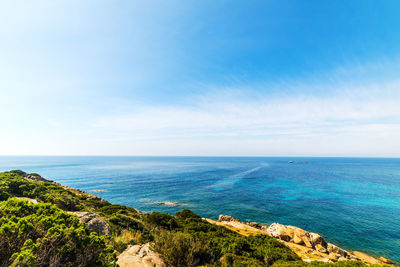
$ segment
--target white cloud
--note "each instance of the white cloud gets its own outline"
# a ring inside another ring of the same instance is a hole
[[[232,89],[235,93],[226,90],[215,95],[210,94],[195,98],[186,106],[154,106],[139,107],[127,114],[99,117],[92,127],[108,134],[103,141],[123,145],[128,155],[130,150],[137,154],[151,154],[230,155],[332,155],[349,156],[353,155],[376,156],[399,156],[400,146],[397,140],[400,136],[400,82],[393,82],[385,84],[360,86],[351,90],[347,88],[337,88],[336,93],[323,96],[299,95],[270,98],[266,96],[255,98],[248,95],[244,98],[236,97],[252,91],[250,89],[238,94],[237,89]]]
[[[291,156],[300,155],[327,156],[400,156],[400,81],[394,77],[374,76],[375,72],[385,72],[381,69],[396,69],[396,64],[370,65],[339,69],[327,74],[316,77],[304,77],[298,80],[290,79],[275,83],[252,84],[235,79],[236,86],[218,86],[198,83],[199,91],[205,91],[203,95],[189,95],[185,105],[170,105],[158,103],[138,106],[138,100],[115,93],[87,89],[85,82],[54,75],[47,79],[40,79],[41,83],[33,83],[33,80],[16,77],[7,82],[1,81],[0,94],[3,102],[0,106],[0,154],[139,155],[170,155]],[[8,77],[5,66],[0,68],[0,77]],[[33,69],[31,74],[23,78],[34,77],[37,73]]]

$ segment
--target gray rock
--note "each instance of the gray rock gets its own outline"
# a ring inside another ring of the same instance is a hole
[[[99,216],[95,213],[91,212],[69,212],[69,213],[77,216],[81,222],[83,222],[87,223],[91,220]]]
[[[111,230],[108,224],[103,219],[99,218],[95,218],[93,219],[92,219],[87,223],[90,230],[90,231],[95,232],[99,235],[109,235],[111,232]]]
[[[347,258],[349,254],[348,253],[348,252],[330,243],[327,243],[327,247],[326,248],[329,253],[339,254],[337,255],[339,255]]]
[[[112,232],[110,227],[105,220],[100,218],[98,214],[91,212],[67,212],[74,215],[78,217],[80,221],[88,224],[88,227],[91,232],[95,232],[99,235],[108,235]]]
[[[234,217],[226,215],[219,215],[218,221],[220,222],[225,221],[229,222],[231,221],[235,221],[239,222],[239,220],[234,218]]]
[[[25,197],[15,197],[18,199],[22,200],[27,201],[34,204],[38,204],[38,201],[35,199],[33,199]]]
[[[327,243],[319,234],[310,232],[310,240],[311,242],[314,246],[319,245],[320,245],[324,248],[328,247],[327,246]]]
[[[325,247],[324,247],[320,244],[316,244],[315,247],[316,250],[322,253],[327,253],[327,251]]]
[[[256,222],[248,222],[250,223],[245,223],[248,225],[255,228],[260,229],[262,228],[262,225]]]
[[[98,196],[90,194],[87,194],[87,195],[86,199],[88,200],[103,201],[103,199]]]
[[[267,228],[267,232],[272,236],[276,238],[278,238],[285,241],[289,241],[291,240],[291,236],[287,233],[287,227],[283,225],[277,223],[273,223]]]

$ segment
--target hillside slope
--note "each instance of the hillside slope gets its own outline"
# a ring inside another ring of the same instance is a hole
[[[191,211],[186,209],[173,215],[158,212],[142,213],[131,207],[112,204],[94,195],[46,180],[36,174],[27,174],[22,171],[0,172],[0,216],[0,266],[21,266],[25,264],[36,266],[116,266],[117,256],[128,248],[132,250],[134,244],[138,250],[146,247],[147,251],[154,251],[169,266],[337,266],[366,266],[366,264],[356,261],[333,263],[312,262],[308,263],[302,261],[295,252],[271,236],[261,234],[244,236],[223,226],[210,223]]]

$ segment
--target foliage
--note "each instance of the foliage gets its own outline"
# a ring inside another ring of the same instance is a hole
[[[240,256],[233,254],[225,254],[221,259],[221,265],[224,267],[245,267],[249,266],[256,267],[262,267],[266,265],[255,259],[242,256]]]
[[[114,251],[121,252],[129,245],[152,242],[152,246],[170,266],[220,266],[224,267],[265,266],[334,266],[357,267],[366,265],[362,263],[349,261],[336,263],[327,263],[317,262],[305,263],[291,250],[275,239],[266,235],[262,235],[245,237],[224,227],[208,223],[192,211],[185,209],[173,215],[157,212],[143,214],[130,207],[112,204],[79,190],[74,190],[46,180],[28,179],[26,177],[41,177],[37,174],[27,174],[20,170],[0,174],[0,207],[0,266],[15,265],[93,266],[114,266],[116,257]],[[90,232],[85,223],[80,223],[78,218],[63,211],[89,211],[99,214],[111,227],[112,232],[110,237],[100,236]],[[49,203],[32,204],[12,197],[26,197]]]
[[[252,264],[248,266],[269,265],[279,260],[292,262],[300,260],[297,255],[285,246],[271,237],[264,235],[249,237],[242,236],[223,227],[211,224],[201,218],[201,217],[189,210],[183,210],[175,215],[175,223],[177,224],[172,231],[166,231],[170,228],[170,222],[174,221],[172,216],[167,216],[160,213],[152,213],[147,218],[147,222],[151,223],[157,226],[162,225],[161,230],[155,236],[154,244],[153,248],[160,253],[166,262],[174,266],[194,266],[200,264],[225,264],[227,267],[234,263],[238,266],[246,266],[243,264]]]
[[[192,211],[188,209],[184,209],[181,211],[176,213],[175,216],[176,218],[181,219],[201,219],[201,217]]]
[[[111,205],[107,205],[99,209],[99,213],[100,213],[106,216],[110,216],[116,214],[121,214],[128,215],[132,217],[138,217],[138,212],[133,208],[122,205],[118,205],[112,204]]]
[[[34,204],[24,200],[11,198],[0,204],[0,266],[16,265],[26,265],[79,266],[115,266],[116,256],[112,247],[107,245],[106,246],[107,238],[98,236],[94,233],[89,231],[86,224],[80,222],[76,216],[71,215],[51,204]]]
[[[121,252],[125,250],[128,246],[129,245],[139,244],[143,243],[142,233],[140,232],[136,232],[127,230],[123,230],[120,235],[115,236],[113,240],[113,247],[119,252]]]
[[[147,215],[145,218],[146,222],[156,227],[159,227],[170,230],[176,229],[178,226],[176,219],[171,215],[166,213],[156,212],[151,212],[153,213]]]
[[[83,210],[84,207],[83,202],[78,195],[71,191],[65,189],[61,186],[51,182],[39,181],[27,179],[20,175],[22,172],[25,176],[24,172],[18,170],[5,173],[0,173],[0,188],[1,192],[0,196],[0,200],[5,200],[12,196],[34,198],[46,202],[52,203],[58,206],[59,208],[72,211]]]
[[[201,263],[205,263],[205,257],[208,258],[211,251],[208,251],[206,244],[189,234],[180,232],[175,232],[161,231],[155,238],[153,249],[157,251],[162,255],[165,262],[173,266],[179,267],[192,266],[196,266]]]

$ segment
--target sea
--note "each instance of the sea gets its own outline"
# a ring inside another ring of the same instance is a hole
[[[307,158],[287,157],[141,157],[41,156],[0,156],[0,171],[19,169],[29,173],[35,172],[48,179],[98,195],[111,203],[127,205],[146,212],[159,211],[173,214],[185,208],[190,209],[204,217],[215,219],[221,214],[233,216],[243,221],[254,221],[265,224],[278,223],[297,226],[306,230],[322,234],[327,241],[349,250],[356,250],[389,258],[400,262],[400,158],[325,158],[313,157]],[[179,202],[178,206],[163,205],[166,202]]]

